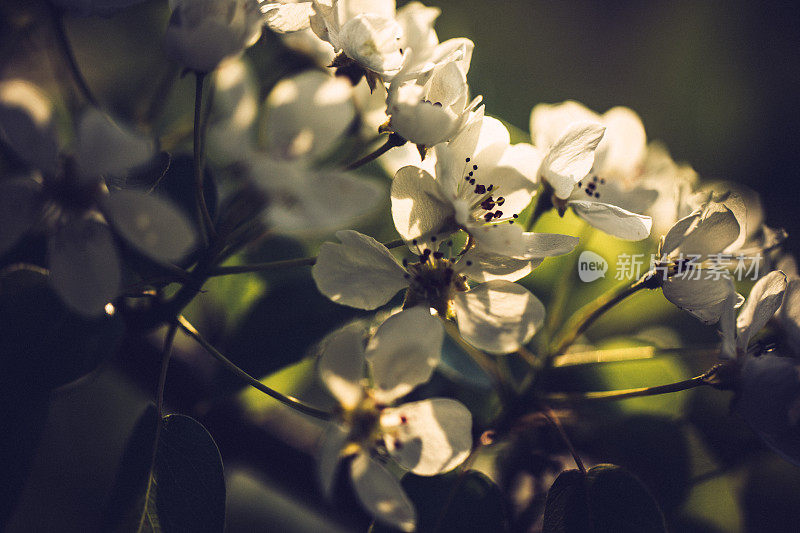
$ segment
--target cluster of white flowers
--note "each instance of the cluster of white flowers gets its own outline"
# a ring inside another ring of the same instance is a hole
[[[784,234],[765,226],[756,194],[726,183],[700,183],[692,168],[676,163],[659,143],[649,143],[639,116],[624,106],[599,114],[574,101],[534,106],[530,118],[531,143],[512,144],[507,126],[487,114],[480,96],[472,98],[467,80],[474,44],[463,37],[440,42],[433,25],[441,11],[414,1],[397,10],[394,0],[321,0],[275,3],[252,0],[170,0],[171,15],[165,34],[165,51],[185,68],[213,79],[215,109],[207,116],[210,164],[231,169],[267,198],[260,220],[269,230],[292,235],[335,235],[339,242],[322,243],[311,273],[320,292],[338,304],[374,311],[404,291],[403,305],[370,335],[360,326],[348,325],[323,340],[318,369],[322,381],[340,406],[321,446],[319,469],[324,492],[330,492],[339,463],[347,457],[354,490],[370,514],[405,531],[415,529],[415,511],[386,462],[428,477],[460,466],[473,448],[472,417],[465,405],[446,397],[404,402],[404,397],[429,380],[440,359],[445,323],[454,323],[454,334],[480,352],[501,357],[524,349],[545,322],[545,306],[520,282],[547,258],[571,253],[579,245],[576,235],[533,232],[538,215],[550,209],[562,217],[569,211],[606,235],[634,242],[658,236],[658,268],[666,276],[645,275],[646,288],[662,288],[665,298],[707,324],[719,323],[723,338],[721,350],[740,411],[769,444],[795,461],[800,457],[800,280],[775,270],[761,278],[744,301],[730,276],[687,276],[719,253],[774,252]],[[119,296],[122,275],[117,245],[129,246],[161,265],[176,263],[199,246],[194,224],[165,200],[128,186],[124,179],[158,154],[153,139],[118,126],[94,107],[81,114],[71,146],[57,135],[55,109],[43,92],[25,81],[0,82],[0,134],[24,166],[26,173],[0,181],[0,255],[33,230],[47,233],[51,282],[66,303],[83,314],[94,315]],[[386,202],[386,187],[345,167],[341,155],[390,133],[380,164],[391,170],[390,217],[406,248],[398,254],[371,237],[347,228]],[[287,37],[285,42],[326,65],[281,79],[261,103],[254,75],[240,54],[259,40],[264,26]],[[750,342],[775,314],[787,333],[789,352],[777,356]],[[64,8],[82,14],[108,13],[136,2],[56,2]]]

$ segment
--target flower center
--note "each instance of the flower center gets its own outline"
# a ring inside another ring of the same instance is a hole
[[[601,197],[600,190],[600,186],[606,184],[606,180],[597,176],[593,176],[590,180],[588,177],[577,183],[577,188],[583,191],[586,196],[590,198],[598,199]]]
[[[502,196],[497,196],[500,187],[491,183],[487,184],[481,183],[476,174],[478,170],[478,165],[473,163],[471,158],[467,156],[462,172],[463,179],[459,181],[457,196],[467,202],[471,216],[476,221],[482,221],[486,223],[495,223],[508,222],[513,224],[518,217],[516,213],[506,216],[500,208],[504,205],[506,199]]]
[[[456,273],[453,266],[454,262],[439,251],[434,252],[427,247],[418,256],[419,262],[409,263],[407,259],[402,262],[407,271],[406,278],[410,281],[404,304],[405,308],[425,303],[442,317],[446,317],[453,313],[452,300],[454,292],[469,290],[464,276]],[[448,241],[447,245],[452,246],[452,241]]]

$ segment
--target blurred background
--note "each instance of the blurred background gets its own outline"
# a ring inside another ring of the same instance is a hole
[[[797,62],[800,11],[786,3],[658,1],[642,2],[454,0],[430,2],[443,10],[436,26],[441,40],[464,35],[476,44],[469,79],[473,94],[482,94],[488,111],[526,132],[533,105],[574,99],[599,112],[620,104],[639,112],[650,139],[663,140],[675,160],[689,162],[704,179],[725,179],[747,184],[761,194],[768,224],[788,230],[787,248],[797,255],[800,230],[798,175],[800,167],[800,68]],[[800,521],[800,471],[765,449],[744,424],[728,414],[729,395],[713,391],[695,391],[674,396],[628,401],[579,414],[575,440],[592,460],[621,463],[641,476],[664,509],[673,532],[793,532]],[[153,393],[159,362],[157,339],[130,339],[120,333],[99,373],[19,412],[0,452],[9,472],[3,516],[9,531],[102,531],[105,498],[133,426]],[[312,452],[316,427],[297,421],[222,372],[188,339],[182,339],[168,382],[167,401],[171,409],[199,418],[217,440],[227,469],[229,531],[366,531],[369,521],[346,495],[334,507],[324,504],[315,485]],[[307,350],[332,328],[357,314],[318,295],[306,271],[282,275],[247,276],[215,280],[188,312],[194,323],[236,363],[280,389],[319,403],[330,401],[316,387]],[[67,18],[66,27],[81,68],[104,106],[120,119],[135,123],[163,75],[172,69],[160,46],[169,13],[166,1],[150,0],[110,18]],[[21,77],[41,85],[67,109],[78,100],[52,39],[48,6],[40,0],[4,0],[0,5],[0,79]],[[712,359],[682,357],[678,354],[642,361],[572,369],[553,376],[551,386],[592,390],[643,386],[680,380],[706,368]],[[674,331],[647,333],[664,339],[679,331],[677,345],[706,345],[716,339],[714,332],[670,308],[655,292],[627,303],[600,322],[592,340],[607,346],[631,345],[631,316],[641,329],[668,323]],[[265,90],[282,76],[309,66],[272,35],[246,53],[261,75]],[[165,122],[176,123],[191,117],[193,81],[189,75],[177,83],[166,105]],[[252,252],[247,260],[268,260],[314,253],[315,244],[284,240]],[[529,284],[544,301],[552,297],[554,278],[562,263],[548,261]],[[615,283],[609,279],[575,291],[566,309],[575,309]],[[478,376],[458,386],[476,412],[487,408],[478,402],[487,384]],[[602,237],[593,237],[591,249],[634,251]],[[444,370],[430,388],[437,393],[456,388]],[[505,464],[513,466],[526,441],[504,450]],[[394,238],[384,221],[372,221],[373,235]],[[470,369],[454,355],[451,365],[469,374]],[[32,336],[36,327],[11,321]],[[19,308],[4,303],[5,313],[19,313]],[[20,396],[7,392],[3,399],[17,402]]]

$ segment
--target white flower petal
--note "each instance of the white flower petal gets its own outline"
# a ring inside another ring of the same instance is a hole
[[[444,333],[440,319],[431,315],[427,307],[418,306],[403,311],[388,318],[377,330],[367,345],[366,356],[374,383],[374,392],[377,399],[383,403],[389,403],[407,394],[417,386],[428,381],[439,362]]]
[[[246,48],[254,44],[260,38],[263,19],[257,0],[170,0],[172,12],[164,37],[164,46],[169,56],[182,65],[197,72],[210,72],[216,68],[223,59],[239,54]]]
[[[598,147],[595,162],[595,168],[598,175],[604,178],[622,181],[634,177],[639,170],[646,153],[646,135],[644,127],[638,114],[626,107],[614,107],[603,114],[600,121],[606,126],[606,131],[603,139]]]
[[[196,243],[196,235],[192,223],[175,207],[168,201],[159,197],[132,190],[120,190],[105,198],[103,202],[106,207],[106,212],[114,229],[141,252],[159,261],[176,262],[193,249]]]
[[[567,204],[572,208],[576,215],[585,220],[594,227],[608,234],[621,239],[633,241],[642,240],[649,236],[652,225],[651,217],[631,212],[616,206],[599,202],[570,200]]]
[[[497,280],[485,283],[469,291],[457,294],[454,300],[459,330],[464,339],[478,348],[490,353],[501,354],[513,352],[529,340],[540,328],[544,322],[545,308],[539,300],[522,286],[504,280]]]
[[[433,104],[439,100],[425,100],[424,95],[424,88],[414,84],[406,84],[396,89],[391,100],[391,105],[387,109],[387,113],[391,115],[391,126],[392,130],[413,144],[425,146],[432,146],[449,140],[456,132],[457,128],[460,124],[460,116],[447,106]]]
[[[328,335],[321,343],[322,349],[318,362],[317,370],[321,379],[329,391],[346,410],[355,408],[364,395],[364,388],[362,384],[365,373],[364,347],[365,341],[364,328],[358,324],[350,324]]]
[[[373,210],[381,200],[384,191],[381,185],[371,180],[362,178],[350,173],[325,169],[317,170],[310,168],[299,162],[290,162],[272,159],[259,154],[252,154],[248,164],[249,173],[259,187],[263,189],[269,201],[264,216],[269,227],[285,233],[298,234],[317,232],[326,232],[346,226]]]
[[[343,24],[361,14],[369,13],[388,18],[394,18],[396,11],[396,0],[334,0],[334,3],[338,9],[337,14],[340,24]]]
[[[83,178],[114,177],[123,177],[131,170],[150,161],[155,156],[155,144],[151,139],[113,124],[103,113],[91,106],[84,113],[78,127],[78,142],[76,160],[80,174]]]
[[[529,126],[533,142],[540,149],[545,150],[554,145],[571,123],[586,121],[600,122],[600,116],[576,101],[567,101],[558,104],[538,104],[532,109]]]
[[[367,455],[362,453],[352,461],[350,470],[354,489],[359,499],[369,513],[379,520],[404,531],[414,531],[416,524],[416,513],[412,504],[403,490],[398,480],[385,468]]]
[[[119,261],[111,233],[106,225],[91,219],[73,220],[60,228],[48,243],[48,251],[51,282],[56,291],[68,305],[78,312],[85,315],[96,315],[103,312],[105,305],[117,296],[120,288],[120,268]]]
[[[575,249],[579,242],[577,237],[561,234],[541,233],[525,232],[522,236],[525,248],[525,254],[520,258],[533,259],[563,255],[569,253]]]
[[[702,271],[696,280],[694,274],[690,272],[686,277],[672,276],[663,282],[663,293],[667,300],[684,310],[692,314],[706,324],[711,324],[717,322],[724,310],[723,304],[734,291],[733,285],[730,279],[722,277],[718,279],[706,279]]]
[[[403,57],[402,29],[395,19],[371,13],[357,15],[343,25],[339,36],[344,53],[367,69],[387,78],[398,72],[402,65]]]
[[[530,181],[534,186],[538,185],[538,176],[537,172],[541,164],[544,154],[532,145],[525,143],[519,143],[508,147],[504,152],[498,164],[499,167],[509,167],[514,169]]]
[[[14,79],[0,82],[0,135],[13,151],[17,155],[28,164],[41,170],[46,174],[53,174],[58,166],[58,141],[55,127],[54,106],[51,100],[36,86],[24,80]]]
[[[764,327],[781,306],[788,283],[786,275],[780,271],[772,271],[762,278],[758,280],[752,288],[748,297],[741,309],[736,322],[737,336],[737,348],[741,351],[746,351],[751,338]]]
[[[299,31],[310,27],[310,23],[309,19],[313,12],[312,2],[299,2],[297,3],[270,3],[262,6],[261,10],[265,17],[265,22],[267,27],[275,32],[282,33]]]
[[[716,202],[710,202],[705,206],[692,214],[678,221],[670,230],[665,237],[662,254],[669,255],[679,252],[685,255],[699,255],[703,257],[723,251],[740,236],[740,226],[732,210],[723,204]]]
[[[796,353],[800,353],[800,278],[795,277],[789,283],[784,296],[783,304],[779,313],[782,325],[785,330],[790,344]]]
[[[572,124],[551,147],[541,163],[539,174],[553,187],[555,196],[563,200],[569,198],[576,184],[588,175],[594,163],[595,151],[603,136],[605,129],[601,124],[594,122],[580,122]]]
[[[478,244],[485,252],[515,258],[526,259],[525,254],[526,250],[523,235],[524,232],[521,226],[517,224],[483,224],[468,222],[463,224],[466,231],[473,236]]]
[[[425,170],[414,166],[406,166],[398,171],[392,183],[391,190],[392,217],[397,231],[404,240],[409,241],[429,235],[452,230],[452,222],[453,214],[452,207],[441,196],[439,186],[432,176]]]
[[[464,461],[468,456],[472,447],[472,417],[470,411],[462,404],[456,400],[441,398],[435,398],[421,401],[406,403],[395,408],[385,409],[380,420],[389,422],[390,426],[385,428],[388,435],[385,439],[390,454],[400,465],[418,475],[429,476],[450,471]]]
[[[39,197],[41,186],[33,179],[26,177],[0,180],[0,256],[14,245],[37,221],[41,214],[41,202]]]
[[[320,292],[335,302],[353,307],[371,310],[385,304],[400,290],[408,286],[405,270],[384,246],[372,238],[351,230],[346,230],[335,233],[343,244],[338,244],[327,242],[322,245],[315,264],[312,270],[312,275]]]
[[[490,253],[483,250],[479,244],[464,254],[458,263],[458,272],[476,281],[481,282],[496,280],[516,281],[524,277],[531,272],[541,262],[528,259],[515,259],[507,256]]]
[[[266,111],[267,115],[265,137],[270,154],[284,159],[307,158],[316,158],[328,154],[337,142],[339,143],[356,118],[356,112],[351,84],[340,77],[332,77],[323,72],[315,70],[309,70],[300,74],[281,80],[271,91],[266,101]]]
[[[341,459],[341,455],[347,442],[348,433],[340,424],[331,423],[322,436],[318,451],[317,464],[317,472],[324,497],[331,498],[336,479],[336,476]]]

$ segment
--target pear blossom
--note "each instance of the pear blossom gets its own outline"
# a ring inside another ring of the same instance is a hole
[[[369,310],[385,305],[399,290],[407,289],[405,307],[410,308],[417,306],[435,310],[440,317],[456,319],[461,336],[473,345],[489,353],[502,354],[514,351],[530,340],[543,324],[544,308],[540,301],[523,287],[512,282],[526,276],[541,259],[515,259],[494,254],[476,247],[457,257],[447,257],[443,251],[421,250],[417,262],[399,261],[382,245],[370,237],[351,230],[346,230],[335,233],[341,244],[329,242],[323,244],[311,273],[320,292],[336,303]],[[467,277],[482,283],[473,288],[468,287]],[[452,242],[443,242],[443,248],[451,246]]]
[[[58,152],[59,143],[52,125],[52,107],[36,87],[19,79],[0,83],[0,133],[8,144],[30,168],[29,174],[0,180],[0,254],[4,253],[25,235],[34,231],[45,231],[49,236],[47,250],[51,281],[55,290],[70,307],[81,314],[92,315],[102,312],[106,304],[118,295],[121,280],[120,267],[112,230],[141,252],[158,261],[171,262],[178,260],[195,246],[195,234],[191,223],[165,200],[133,190],[120,190],[110,193],[103,178],[122,178],[131,170],[148,162],[155,154],[153,141],[115,125],[94,108],[87,109],[78,124],[76,148],[72,155]]]
[[[392,214],[397,232],[407,241],[416,241],[421,244],[446,237],[459,229],[466,231],[485,252],[523,260],[563,254],[573,249],[577,240],[573,237],[563,235],[527,233],[515,221],[520,211],[527,205],[535,187],[530,178],[531,161],[536,161],[536,153],[530,145],[520,144],[511,146],[508,131],[497,119],[483,116],[483,108],[478,108],[467,125],[450,143],[435,146],[434,175],[424,168],[409,165],[398,171],[392,183]]]
[[[350,83],[320,71],[308,71],[283,80],[274,87],[265,102],[267,118],[264,129],[265,149],[259,149],[254,141],[242,160],[246,173],[267,196],[268,202],[263,218],[269,227],[288,233],[328,230],[341,227],[373,209],[379,202],[383,189],[376,183],[330,166],[317,167],[317,161],[330,153],[355,121],[356,116]]]
[[[352,324],[329,335],[324,341],[318,365],[319,377],[340,405],[339,415],[323,437],[318,470],[325,495],[330,495],[338,464],[344,457],[353,456],[349,468],[356,495],[368,511],[378,519],[404,531],[412,531],[416,525],[416,512],[398,481],[381,463],[391,458],[404,469],[419,475],[430,476],[452,470],[466,459],[472,447],[472,418],[469,410],[458,401],[445,398],[436,398],[397,404],[399,399],[429,380],[440,359],[444,332],[441,323],[424,308],[412,308],[391,316],[380,325],[366,344],[362,327]]]
[[[577,216],[602,231],[625,240],[642,240],[650,234],[652,223],[651,217],[630,210],[643,211],[655,201],[657,192],[630,186],[628,182],[638,170],[645,153],[646,145],[644,130],[637,115],[627,108],[613,108],[601,117],[573,101],[554,106],[540,104],[533,109],[531,116],[531,135],[535,146],[543,154],[537,176],[547,184],[552,195],[552,200],[561,215],[570,207]]]
[[[800,465],[800,366],[796,352],[788,357],[775,352],[762,353],[763,349],[757,344],[751,346],[751,340],[781,308],[789,286],[787,277],[782,271],[773,271],[756,282],[734,321],[735,299],[731,297],[720,321],[723,338],[723,356],[734,371],[732,382],[735,391],[734,408],[766,444],[790,462]],[[796,315],[800,312],[795,301],[789,302],[789,312]]]
[[[365,74],[371,85],[375,84],[378,78],[387,81],[401,70],[403,61],[404,31],[396,17],[394,0],[376,0],[368,2],[355,0],[315,0],[311,2],[287,3],[269,3],[262,6],[268,28],[281,33],[299,31],[310,27],[319,38],[331,44],[337,55],[331,65],[346,71],[355,68],[354,81]]]
[[[164,36],[167,53],[176,61],[187,68],[202,73],[213,71],[223,59],[237,55],[257,42],[261,34],[263,19],[257,0],[170,0],[169,5],[172,13]]]
[[[735,292],[730,274],[727,270],[719,269],[709,275],[711,256],[721,253],[742,240],[743,229],[734,211],[741,212],[741,202],[735,197],[731,197],[722,202],[710,200],[691,214],[678,221],[663,238],[658,251],[659,261],[655,278],[660,284],[667,299],[708,325],[718,321],[729,297],[734,297]]]
[[[460,65],[461,59],[466,52],[461,50],[454,53],[453,57],[434,66],[425,77],[402,83],[397,79],[390,85],[387,100],[387,114],[391,117],[385,129],[393,131],[412,143],[417,144],[421,152],[430,147],[440,143],[449,141],[459,132],[481,100],[480,96],[468,102],[469,93],[464,66]]]

